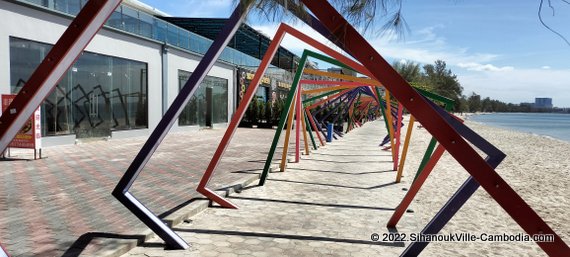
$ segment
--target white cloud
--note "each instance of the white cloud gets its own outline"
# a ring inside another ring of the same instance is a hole
[[[554,70],[547,66],[534,69],[516,69],[512,66],[498,66],[492,63],[497,61],[502,57],[498,54],[479,52],[473,52],[469,48],[450,46],[444,38],[437,36],[436,31],[440,27],[436,26],[423,29],[416,34],[421,36],[402,42],[392,42],[384,38],[368,39],[372,46],[386,58],[402,62],[412,61],[425,64],[432,63],[436,60],[444,60],[448,65],[461,68],[455,71],[464,89],[464,94],[469,94],[473,91],[485,97],[513,103],[532,102],[535,97],[552,97],[556,107],[570,107],[570,93],[566,93],[570,82],[570,70]],[[345,53],[322,36],[303,23],[296,23],[293,27],[338,51]],[[299,55],[304,49],[317,50],[290,36],[286,36],[281,45]],[[252,26],[271,37],[275,34],[278,24],[265,24]]]
[[[385,57],[396,59],[404,59],[425,64],[432,63],[437,60],[443,60],[449,65],[462,67],[459,64],[468,65],[469,69],[492,70],[507,70],[513,68],[508,66],[499,68],[491,64],[480,64],[487,63],[497,60],[500,56],[492,53],[479,53],[470,51],[469,48],[452,46],[447,43],[445,38],[440,36],[436,33],[438,29],[444,28],[443,24],[424,28],[414,32],[412,39],[400,42],[395,42],[389,39],[381,37],[370,40],[371,44]]]
[[[514,70],[514,67],[510,66],[498,67],[491,64],[482,64],[474,62],[469,62],[471,63],[458,63],[457,66],[473,71],[491,71],[495,72],[502,71],[507,71]]]
[[[570,85],[570,70],[561,70],[548,69],[548,70],[536,68],[537,69],[523,69],[509,70],[501,72],[468,72],[464,74],[458,74],[458,78],[461,84],[464,88],[464,94],[468,95],[473,91],[485,97],[513,103],[528,102],[533,102],[535,97],[552,97],[554,105],[558,107],[570,107],[570,93],[567,89]]]
[[[294,24],[289,24],[290,26],[308,36],[340,53],[344,54],[346,56],[350,56],[347,54],[320,34],[304,23],[299,22]],[[300,56],[305,49],[321,53],[322,52],[310,46],[306,43],[290,35],[286,35],[280,45]],[[271,38],[275,36],[279,24],[273,23],[274,24],[254,25],[250,25],[255,29],[259,31],[263,34]]]

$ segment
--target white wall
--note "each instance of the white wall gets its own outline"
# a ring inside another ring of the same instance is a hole
[[[162,43],[119,32],[109,29],[103,29],[94,38],[91,43],[87,46],[86,51],[144,62],[148,64],[148,94],[149,108],[148,113],[149,129],[141,131],[122,131],[115,134],[119,137],[138,136],[142,134],[148,135],[151,130],[155,128],[162,116]],[[54,45],[72,20],[68,18],[5,1],[0,1],[0,45],[0,90],[0,94],[10,93],[10,78],[9,37],[11,36]],[[200,60],[198,56],[171,47],[168,54],[168,100],[170,105],[178,93],[178,70],[193,71]],[[210,71],[209,75],[228,79],[228,113],[230,118],[233,111],[233,106],[235,81],[234,68],[229,65],[218,63]],[[174,128],[178,127],[177,122]]]

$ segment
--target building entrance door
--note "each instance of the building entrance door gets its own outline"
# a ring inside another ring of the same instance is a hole
[[[111,136],[111,109],[108,89],[111,83],[110,74],[103,72],[83,71],[74,67],[71,74],[71,82],[75,85],[72,89],[73,93],[73,103],[76,108],[75,123],[75,133],[77,138],[99,138]]]

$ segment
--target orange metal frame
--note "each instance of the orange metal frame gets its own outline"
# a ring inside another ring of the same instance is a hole
[[[383,84],[405,107],[440,143],[467,171],[528,234],[551,234],[555,237],[554,242],[536,242],[549,256],[570,256],[570,248],[564,242],[512,188],[499,176],[494,167],[479,155],[456,130],[455,126],[461,127],[461,124],[451,124],[445,113],[441,113],[424,98],[410,86],[372,46],[325,0],[301,0],[320,21],[308,20],[308,23],[364,65],[373,73],[375,78]]]

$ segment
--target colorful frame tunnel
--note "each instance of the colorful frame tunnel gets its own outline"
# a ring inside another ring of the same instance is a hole
[[[408,149],[411,138],[413,126],[415,122],[415,118],[411,114],[406,134],[404,143],[404,147],[402,151],[402,157],[399,164],[396,178],[396,182],[399,183],[403,174],[404,167]],[[446,97],[436,94],[420,88],[419,87],[415,87],[416,90],[425,97],[434,101],[440,103],[444,106],[445,110],[449,112],[453,109],[455,105],[455,101]],[[434,149],[436,141],[433,137],[430,142],[418,169],[414,178],[414,182],[423,171],[428,162],[435,158],[440,158],[441,156],[437,157],[434,153]]]
[[[222,157],[232,138],[235,133],[237,126],[242,118],[248,105],[252,100],[260,81],[275,53],[281,41],[286,33],[303,41],[319,50],[328,54],[334,58],[341,61],[347,65],[358,67],[363,67],[344,55],[340,54],[321,43],[285,24],[280,24],[277,31],[247,89],[227,128],[225,133],[208,166],[198,186],[197,191],[218,204],[223,207],[230,208],[238,208],[234,204],[221,197],[211,190],[206,187]],[[310,52],[305,51],[301,57],[292,85],[286,101],[285,106],[290,106],[297,92],[297,85],[301,79],[301,75],[303,71],[308,55],[314,55]],[[273,157],[280,135],[276,133],[274,138],[261,176],[259,185],[263,185],[267,177],[270,167],[270,163]],[[288,111],[283,111],[279,121],[285,121],[289,115]],[[284,127],[284,122],[280,122],[276,131],[282,131]],[[367,70],[363,69],[365,75],[370,74]],[[310,120],[312,116],[308,115]],[[286,108],[283,110],[291,110]]]
[[[325,17],[327,13],[334,13],[335,21],[326,19],[321,25],[315,18],[306,21],[322,34],[330,39],[346,51],[350,53],[368,67],[372,67],[376,78],[381,77],[386,81],[393,83],[394,95],[397,99],[405,99],[406,101],[400,101],[426,128],[435,138],[442,142],[443,146],[448,147],[450,153],[474,178],[465,185],[478,184],[474,177],[478,177],[484,182],[483,186],[504,209],[528,232],[539,232],[533,224],[540,224],[541,232],[552,232],[555,237],[554,243],[538,242],[539,246],[546,252],[551,255],[556,252],[568,252],[568,247],[532,209],[510,187],[493,169],[503,160],[498,153],[484,161],[463,139],[462,135],[475,145],[486,145],[480,142],[472,142],[482,139],[478,136],[467,138],[468,130],[461,124],[453,123],[448,114],[440,109],[437,105],[432,105],[411,88],[372,48],[329,4],[324,10],[316,10],[315,2],[302,1],[317,15]],[[467,200],[471,196],[465,187],[462,187],[450,201],[455,205],[449,209],[443,209],[434,219],[442,228],[447,222],[445,216],[453,216],[455,207],[461,207],[461,203]],[[359,43],[365,43],[366,55],[351,46],[360,44],[346,44],[345,38],[358,39]],[[525,217],[514,211],[512,204],[505,200],[504,194],[514,198],[518,204],[517,209],[524,209]],[[322,25],[332,27],[331,31],[323,30]],[[537,223],[529,223],[529,219],[533,221]],[[500,193],[495,190],[501,188]],[[381,67],[386,69],[380,71]],[[411,252],[406,250],[406,254]],[[461,131],[461,134],[455,131]]]
[[[306,70],[306,73],[321,76],[328,76],[343,80],[363,83],[376,86],[381,84],[373,80],[362,78],[354,78],[351,76],[331,73],[322,71],[310,70]],[[454,100],[444,97],[417,87],[414,88],[424,96],[435,101],[440,103],[449,111],[453,108],[455,104]],[[402,158],[398,166],[396,182],[400,182],[403,171],[408,146],[411,135],[411,128],[415,119],[411,116],[410,124],[409,124],[403,151],[402,152]],[[338,61],[323,55],[309,51],[314,58],[334,64],[352,70],[352,68]],[[432,155],[434,146],[436,141],[432,139],[428,148],[424,154],[423,160],[428,160],[431,158],[436,157]],[[399,124],[396,126],[397,129],[394,136],[396,143],[394,149],[399,150],[400,132],[401,125]],[[397,119],[400,124],[401,121],[401,112],[402,108],[397,108],[398,110]],[[425,164],[421,164],[417,173],[416,178],[423,169]],[[386,127],[389,128],[388,123],[391,123],[388,118],[385,118],[386,122]],[[396,158],[394,163],[397,164],[398,151],[395,154]],[[382,108],[383,114],[384,112],[384,108]],[[394,112],[390,111],[391,115]]]
[[[304,106],[303,109],[307,116],[310,116],[311,122],[312,130],[317,132],[317,135],[320,139],[320,134],[324,133],[318,128],[322,127],[323,121],[320,121],[321,126],[317,127],[314,114],[309,113],[312,109],[322,105],[324,107],[334,104],[338,98],[339,103],[329,111],[330,112],[326,114],[320,119],[325,119],[331,115],[331,114],[341,108],[341,111],[331,120],[335,121],[340,119],[344,120],[343,117],[348,115],[349,122],[355,118],[350,116],[351,110],[355,107],[351,104],[364,93],[366,94],[366,91],[361,90],[362,87],[367,87],[369,86],[354,82],[344,81],[328,81],[324,80],[320,81],[305,81],[301,80],[301,82],[310,82],[310,84],[340,84],[341,86],[330,87],[304,91],[301,94],[308,94],[327,91],[338,92],[338,93],[326,99],[324,99],[308,106]],[[304,103],[309,103],[320,97],[330,96],[329,92],[320,95],[304,101]],[[281,158],[281,171],[284,171],[284,162],[285,158]],[[287,148],[287,143],[285,143],[283,154],[286,154]],[[298,146],[295,152],[299,151]],[[286,141],[288,136],[286,135]],[[323,111],[324,109],[319,110]]]
[[[555,237],[553,242],[536,242],[549,256],[570,256],[570,248],[564,242],[508,184],[496,173],[495,168],[500,162],[500,154],[494,152],[490,149],[481,149],[487,146],[479,136],[464,125],[454,119],[438,106],[432,104],[413,89],[335,9],[327,2],[323,0],[301,0],[316,17],[308,15],[300,16],[316,30],[359,61],[373,73],[375,78],[379,80],[410,112],[440,143],[466,170],[472,177],[464,184],[426,228],[434,228],[430,232],[434,232],[444,226],[455,213],[480,185],[484,188],[515,221],[529,234],[551,234]],[[421,252],[419,244],[411,244],[401,256],[415,256]],[[469,140],[473,145],[488,153],[495,154],[485,161],[465,140]],[[420,251],[414,252],[407,249],[416,249]]]
[[[554,242],[536,242],[550,256],[570,256],[570,248],[506,182],[494,170],[506,156],[474,132],[453,118],[438,106],[425,99],[404,80],[393,69],[355,29],[325,0],[300,0],[313,14],[297,15],[313,28],[349,54],[365,66],[369,72],[365,74],[380,81],[386,88],[466,170],[471,176],[427,226],[423,233],[437,233],[481,185],[498,204],[529,234],[553,234]],[[0,119],[0,150],[5,148],[35,109],[39,106],[61,77],[93,37],[120,2],[119,0],[88,1],[88,2],[45,58]],[[124,189],[129,187],[160,143],[196,88],[219,55],[251,7],[239,4],[236,9],[192,75],[147,142],[113,192],[116,197],[124,197],[122,203],[166,242],[170,246],[176,248],[188,248],[184,241],[176,240],[177,235],[167,227],[153,214]],[[412,243],[401,256],[417,256],[428,243]],[[487,159],[482,158],[467,141],[482,150],[488,155]],[[292,1],[289,6],[296,4]]]
[[[396,228],[397,224],[402,217],[404,213],[411,203],[419,191],[429,175],[432,172],[440,158],[441,158],[445,151],[444,147],[439,144],[433,153],[430,159],[425,166],[420,174],[415,178],[406,194],[400,203],[396,208],[393,214],[389,220],[386,226],[390,228]],[[454,117],[462,122],[464,122],[460,118]]]

